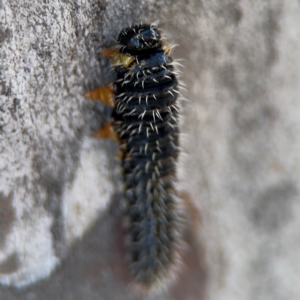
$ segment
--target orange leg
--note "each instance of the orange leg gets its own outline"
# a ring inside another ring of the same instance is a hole
[[[98,88],[93,90],[87,91],[84,93],[84,97],[88,98],[92,100],[96,100],[100,101],[104,104],[106,104],[112,107],[116,106],[115,105],[114,97],[114,93],[112,84],[110,84],[110,85]]]
[[[107,138],[112,139],[115,141],[119,141],[118,137],[113,127],[112,122],[108,123],[103,127],[93,134],[94,138]],[[123,155],[123,152],[119,149],[118,153],[116,155],[117,158],[122,159]]]
[[[118,139],[116,132],[115,132],[113,127],[112,122],[110,122],[96,132],[94,133],[94,137],[97,138],[109,138],[117,141]]]
[[[97,100],[114,108],[115,104],[115,96],[112,83],[109,85],[85,92],[84,96],[92,100]],[[94,138],[103,138],[101,139],[107,138],[112,139],[116,141],[119,141],[118,137],[115,131],[114,130],[112,122],[110,122],[93,134]],[[109,58],[114,59],[119,56],[119,50],[117,49],[112,49],[105,48],[101,49],[101,51],[104,56]],[[122,154],[121,150],[120,150],[117,155],[118,158],[122,158]]]
[[[113,58],[117,55],[119,54],[119,50],[118,49],[110,48],[103,48],[102,47],[101,52],[105,57],[113,59],[111,58]]]

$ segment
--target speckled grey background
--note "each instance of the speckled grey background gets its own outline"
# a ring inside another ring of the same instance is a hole
[[[182,79],[186,84],[188,102],[183,103],[182,147],[186,150],[181,160],[180,185],[190,196],[195,216],[189,227],[193,228],[186,238],[190,245],[185,256],[185,266],[179,274],[178,283],[160,294],[144,297],[148,299],[275,300],[298,300],[300,296],[299,232],[300,224],[299,180],[300,176],[300,1],[216,0],[204,1],[111,1],[25,1],[1,0],[0,5],[0,47],[1,65],[0,90],[0,271],[0,300],[89,299],[143,299],[127,288],[128,280],[122,258],[118,219],[118,202],[119,170],[115,159],[116,145],[109,141],[96,141],[91,138],[92,132],[107,121],[110,111],[101,105],[87,101],[81,96],[85,90],[107,84],[114,78],[109,69],[109,61],[99,54],[100,47],[114,45],[118,32],[125,26],[138,22],[159,20],[170,43],[179,44],[172,56],[185,59]]]

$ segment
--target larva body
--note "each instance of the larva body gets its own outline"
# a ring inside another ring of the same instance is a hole
[[[117,79],[114,84],[115,98],[115,108],[113,112],[114,127],[120,141],[123,152],[122,166],[126,193],[129,242],[128,248],[131,261],[130,270],[136,281],[143,285],[149,286],[162,279],[170,266],[174,263],[176,247],[176,239],[175,235],[178,218],[176,211],[177,204],[175,183],[176,179],[176,162],[178,155],[178,109],[176,105],[177,95],[177,81],[171,59],[166,48],[162,43],[159,32],[153,25],[139,25],[123,29],[119,35],[120,53],[121,60],[124,61],[124,56],[132,58],[129,65],[115,63],[114,68],[117,74]]]
[[[169,277],[169,272],[176,263],[178,252],[178,230],[179,218],[177,212],[178,201],[176,187],[176,163],[179,151],[178,142],[178,108],[176,103],[178,93],[176,89],[178,84],[172,61],[169,55],[170,49],[163,44],[159,31],[154,25],[142,24],[123,29],[120,33],[118,39],[119,49],[107,49],[102,52],[112,59],[112,64],[117,76],[111,91],[113,101],[102,101],[112,105],[113,128],[120,143],[125,191],[126,210],[125,215],[126,219],[127,249],[130,259],[130,272],[136,283],[149,288],[160,284],[162,280]],[[96,90],[95,95],[100,95],[103,99],[102,88],[101,92]],[[93,98],[93,91],[87,95]]]

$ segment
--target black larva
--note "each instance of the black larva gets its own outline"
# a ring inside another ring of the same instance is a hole
[[[123,29],[118,36],[119,50],[113,57],[113,67],[118,77],[113,85],[115,96],[115,105],[113,111],[113,125],[118,137],[123,155],[122,162],[125,190],[128,241],[127,249],[130,257],[130,271],[136,282],[144,286],[149,287],[159,283],[165,278],[177,259],[178,233],[178,220],[177,207],[178,203],[176,187],[176,161],[179,153],[178,140],[179,129],[178,124],[178,107],[176,102],[178,94],[177,88],[178,84],[175,74],[173,63],[169,54],[170,48],[163,44],[160,33],[154,25],[142,24]]]
[[[120,53],[133,58],[130,65],[115,64],[114,68],[117,74],[117,79],[114,85],[116,107],[113,112],[114,127],[121,141],[121,147],[124,151],[123,159],[124,181],[125,182],[130,242],[129,247],[131,262],[130,270],[136,281],[144,285],[150,285],[166,276],[166,270],[174,263],[176,247],[175,229],[177,229],[176,196],[177,192],[174,184],[176,180],[176,162],[178,155],[178,109],[176,105],[177,93],[177,81],[171,59],[168,54],[169,49],[163,45],[159,31],[153,25],[139,25],[123,29],[119,35]]]

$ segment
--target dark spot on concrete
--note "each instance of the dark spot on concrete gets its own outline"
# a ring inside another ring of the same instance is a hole
[[[15,220],[15,211],[12,205],[12,201],[13,197],[11,192],[8,196],[6,196],[2,193],[0,193],[0,247],[3,247],[5,243],[6,237],[9,233],[13,223]]]
[[[241,21],[243,17],[243,13],[242,12],[239,8],[235,7],[233,17],[234,17],[233,19],[236,24],[240,23],[240,21]]]
[[[267,50],[266,61],[266,66],[272,66],[276,60],[278,56],[276,44],[276,37],[279,31],[280,26],[279,25],[277,21],[281,19],[279,15],[279,11],[271,10],[272,9],[267,9],[264,20],[263,26],[262,26],[265,39],[265,44],[268,51]]]
[[[31,43],[31,47],[33,50],[37,50],[38,48],[38,47],[37,43],[33,43],[32,45]]]
[[[261,104],[255,109],[249,105],[244,104],[243,107],[237,107],[234,111],[234,119],[236,126],[242,135],[249,134],[254,134],[252,133],[258,134],[264,132],[268,134],[271,127],[274,121],[279,117],[279,113],[274,106],[267,104]]]
[[[278,118],[280,113],[278,109],[268,101],[263,101],[263,91],[258,91],[253,91],[253,97],[250,97],[248,100],[244,99],[241,102],[237,103],[232,111],[232,128],[230,141],[229,143],[230,151],[236,170],[243,179],[244,181],[250,188],[254,183],[257,176],[261,171],[262,166],[268,158],[270,154],[270,149],[271,133]],[[260,99],[261,103],[257,103]]]
[[[46,58],[50,59],[52,55],[51,51],[47,50],[40,49],[37,51],[37,55],[42,58],[44,59],[48,59]]]
[[[0,111],[3,113],[6,111],[4,107],[4,105],[3,105],[1,106],[0,107]]]
[[[14,120],[17,120],[17,111],[20,105],[21,100],[16,98],[15,99],[14,97],[12,106],[8,108]]]
[[[239,7],[236,4],[232,3],[227,6],[227,13],[226,15],[228,20],[231,21],[232,24],[237,25],[239,24],[243,16],[243,14]]]
[[[8,28],[4,29],[1,28],[0,31],[0,48],[4,43],[5,41],[10,39],[10,30]]]
[[[237,88],[236,76],[235,71],[233,65],[227,64],[218,72],[218,77],[221,84],[228,88],[232,90],[236,90]]]
[[[18,257],[16,253],[10,255],[5,261],[0,264],[0,273],[3,274],[9,274],[17,271],[20,265],[20,263]]]
[[[298,194],[297,190],[293,183],[289,182],[285,182],[274,186],[266,190],[261,196],[258,200],[257,206],[253,210],[251,213],[251,217],[253,222],[255,226],[267,232],[273,232],[280,229],[291,216],[291,203],[293,200],[297,201],[296,198]]]
[[[238,1],[233,1],[236,3],[221,3],[223,4],[219,6],[216,12],[219,17],[222,18],[223,22],[224,23],[231,25],[235,25],[235,26],[239,24],[243,17],[243,13],[239,7],[238,5]]]
[[[11,94],[11,89],[10,85],[6,85],[6,82],[5,81],[0,81],[0,94],[6,96],[10,96]],[[0,79],[1,80],[1,77]]]

